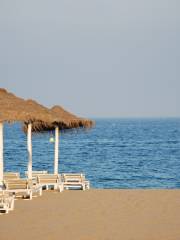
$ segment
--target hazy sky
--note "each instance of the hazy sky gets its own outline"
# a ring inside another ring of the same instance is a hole
[[[59,104],[74,112],[83,116],[98,117],[117,117],[180,116],[180,0],[174,0],[50,0],[0,0],[0,86],[8,89],[18,95],[27,98],[33,98],[48,106]]]

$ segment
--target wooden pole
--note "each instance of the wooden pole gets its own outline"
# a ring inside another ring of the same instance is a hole
[[[28,179],[32,179],[32,125],[30,122],[28,125],[27,137],[27,141],[28,155]]]
[[[0,186],[2,184],[3,180],[3,124],[4,123],[0,122]]]
[[[56,127],[55,130],[55,148],[54,163],[54,174],[58,174],[58,167],[59,153],[59,127]]]

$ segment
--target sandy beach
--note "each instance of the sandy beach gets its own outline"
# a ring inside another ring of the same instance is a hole
[[[62,193],[52,192],[43,192],[43,197],[35,198],[31,201],[19,200],[15,202],[15,210],[9,214],[0,216],[0,240],[24,239],[52,240],[60,239],[67,240],[121,240],[180,240],[180,190],[90,190],[88,191],[66,191]]]

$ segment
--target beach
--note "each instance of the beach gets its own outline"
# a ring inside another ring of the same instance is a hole
[[[180,93],[180,70],[178,63],[180,52],[180,45],[178,41],[180,36],[180,13],[180,1],[175,0],[167,1],[160,0],[144,1],[140,0],[116,1],[93,0],[89,1],[11,1],[1,1],[0,8],[0,167],[0,240],[180,240]]]
[[[43,192],[43,196],[35,198],[31,201],[25,200],[19,200],[15,201],[15,210],[6,215],[0,215],[0,240],[24,239],[29,240],[35,239],[42,240],[54,240],[58,239],[69,240],[134,240],[180,240],[180,190],[102,190],[92,189],[88,191],[65,191],[62,193],[51,191]]]

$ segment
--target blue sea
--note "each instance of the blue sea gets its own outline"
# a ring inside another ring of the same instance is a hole
[[[96,119],[96,126],[90,130],[75,130],[61,133],[60,140],[59,172],[84,172],[94,188],[119,188],[123,189],[134,188],[170,188],[168,189],[180,188],[180,119],[170,118],[168,119]],[[6,171],[19,171],[23,177],[27,167],[26,135],[23,133],[21,124],[14,124],[12,125],[6,124],[4,130],[4,163]],[[33,134],[33,170],[47,170],[53,173],[54,144],[49,142],[50,137],[55,133],[52,132],[43,134]]]

